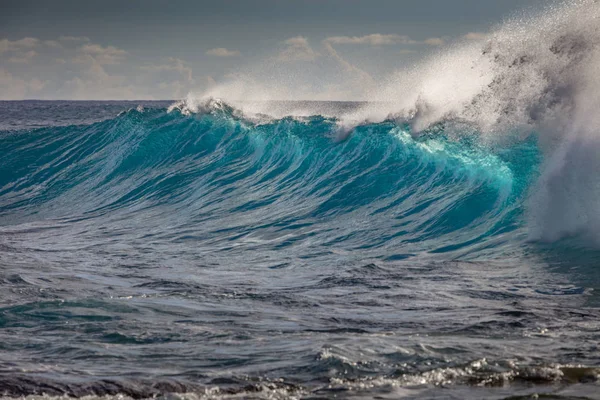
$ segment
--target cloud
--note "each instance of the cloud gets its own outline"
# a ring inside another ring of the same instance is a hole
[[[89,42],[91,41],[88,37],[84,36],[60,36],[58,40],[64,42]]]
[[[192,68],[187,65],[182,59],[172,57],[167,59],[165,63],[161,64],[153,64],[140,67],[141,70],[147,72],[143,79],[152,85],[156,85],[170,98],[182,98],[193,88],[196,83]]]
[[[32,48],[36,47],[39,43],[39,39],[28,37],[19,40],[13,41],[6,39],[0,40],[0,54],[9,51],[19,51],[25,49]]]
[[[192,69],[190,67],[186,66],[184,61],[180,59],[171,57],[167,59],[167,64],[155,64],[143,66],[142,65],[141,69],[146,71],[161,72],[174,72],[179,74],[183,76],[187,81],[192,83],[194,82]]]
[[[326,50],[331,57],[348,73],[352,74],[357,78],[357,82],[360,82],[364,87],[368,89],[374,87],[376,81],[367,72],[352,64],[342,57],[337,52],[330,43],[325,41],[323,44]]]
[[[0,68],[0,100],[7,100],[24,99],[41,90],[45,87],[46,82],[36,78],[29,80],[24,79],[13,75],[4,69]]]
[[[81,52],[94,58],[98,63],[106,65],[109,64],[118,64],[128,55],[127,51],[111,46],[103,47],[97,44],[85,44],[80,49]]]
[[[83,56],[87,61],[87,68],[79,74],[66,82],[62,85],[60,96],[76,100],[99,100],[112,99],[116,100],[129,99],[136,99],[140,94],[125,76],[117,75],[112,75],[107,72],[98,60],[90,55]]]
[[[39,39],[30,37],[27,37],[13,42],[11,43],[18,48],[31,48],[36,47],[39,43]]]
[[[45,40],[44,43],[46,46],[54,48],[62,48],[62,44],[56,40]]]
[[[158,61],[144,65],[130,59],[129,52],[113,45],[93,43],[89,38],[81,36],[63,36],[41,40],[27,37],[18,40],[0,39],[0,99],[20,99],[35,98],[84,100],[154,98],[183,98],[191,90],[197,87],[208,87],[215,84],[213,79],[207,76],[195,77],[190,65],[178,58],[163,58]],[[118,63],[120,67],[111,67]]]
[[[484,33],[480,32],[470,32],[463,36],[464,39],[471,40],[481,40],[485,39],[488,35]]]
[[[6,39],[0,40],[0,54],[8,52],[10,56],[7,61],[11,63],[28,63],[33,57],[37,55],[37,52],[32,49],[37,47],[40,43],[40,39],[29,37],[25,37],[25,38],[13,41]]]
[[[26,82],[22,79],[14,76],[4,69],[0,69],[0,99],[5,100],[20,99],[24,99],[27,91],[27,86]]]
[[[209,50],[205,53],[208,55],[216,56],[221,57],[229,57],[238,56],[242,53],[236,50],[229,50],[225,48],[215,48],[210,50]]]
[[[62,36],[43,40],[27,37],[18,40],[0,39],[0,98],[69,98],[73,99],[182,98],[191,90],[217,86],[213,78],[194,73],[190,64],[180,58],[161,58],[144,64],[137,61],[129,52],[110,43],[95,43],[85,36]],[[361,36],[330,36],[319,42],[311,42],[304,36],[294,36],[280,43],[280,47],[262,64],[257,74],[279,73],[277,83],[288,83],[293,98],[299,90],[307,99],[321,94],[326,98],[358,98],[377,86],[378,75],[372,76],[351,58],[347,58],[342,51],[343,46],[395,46],[395,54],[419,54],[427,46],[440,46],[451,39],[445,37],[416,40],[406,35],[373,33]],[[240,52],[234,49],[214,48],[206,52],[207,56],[222,57],[241,56]],[[463,39],[478,40],[486,37],[484,33],[470,32]],[[215,79],[220,80],[224,71],[217,69]],[[285,93],[276,92],[277,98],[284,97]]]
[[[416,44],[416,41],[407,36],[392,34],[381,34],[377,33],[363,36],[335,36],[326,38],[325,42],[333,44],[365,44],[373,46],[391,45],[400,44]]]
[[[312,61],[317,58],[319,54],[313,50],[306,38],[301,36],[297,36],[286,40],[284,43],[286,46],[278,55],[275,59],[282,62],[305,61]]]
[[[440,38],[429,38],[425,40],[424,41],[423,43],[428,45],[431,46],[441,46],[445,44],[445,43],[444,39]]]
[[[446,43],[443,38],[429,38],[423,41],[417,41],[405,35],[375,33],[363,36],[335,36],[329,37],[324,40],[324,43],[335,44],[342,44],[365,45],[373,46],[396,45],[409,45],[424,44],[432,46],[440,46]]]
[[[26,52],[24,52],[9,58],[7,62],[16,63],[29,63],[30,60],[37,55],[36,51],[32,50]]]
[[[63,89],[69,99],[76,100],[122,100],[135,99],[139,97],[135,88],[131,85],[124,85],[113,80],[93,79],[85,79],[80,77],[76,77],[64,83]]]
[[[30,91],[34,92],[38,92],[42,90],[46,85],[49,82],[45,81],[41,81],[40,79],[34,78],[28,82],[28,84]]]

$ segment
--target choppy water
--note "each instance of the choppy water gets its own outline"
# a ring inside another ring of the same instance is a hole
[[[569,398],[600,398],[597,379],[600,363],[599,253],[576,237],[546,244],[529,240],[528,202],[545,160],[534,130],[511,141],[484,144],[470,128],[437,124],[416,135],[410,124],[393,119],[340,131],[338,118],[319,116],[321,108],[342,115],[364,105],[348,103],[306,103],[313,117],[249,118],[224,103],[213,102],[196,114],[167,109],[171,103],[2,102],[0,110],[0,391],[6,395],[97,396],[216,398],[446,398],[475,399],[545,394]]]

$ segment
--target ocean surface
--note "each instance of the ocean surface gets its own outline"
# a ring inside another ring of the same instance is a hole
[[[258,113],[251,117],[225,102],[212,100],[192,112],[179,102],[0,102],[0,392],[9,397],[166,398],[170,399],[303,398],[505,399],[509,398],[600,399],[600,294],[600,253],[586,235],[570,234],[552,240],[531,236],[531,203],[547,162],[537,130],[522,130],[514,141],[482,141],[473,129],[439,122],[417,133],[412,123],[394,118],[346,127],[339,120],[365,107],[366,103],[302,102],[273,103],[267,108],[303,109],[305,116],[269,117]]]
[[[535,14],[522,14],[491,29],[435,51],[413,67],[400,69],[381,81],[362,102],[267,101],[286,91],[275,79],[262,89],[255,83],[217,84],[208,91],[177,101],[84,102],[44,101],[0,102],[0,396],[50,400],[209,399],[600,399],[600,14],[600,1],[575,0],[552,4]],[[360,70],[349,68],[355,75],[340,91],[363,87]]]

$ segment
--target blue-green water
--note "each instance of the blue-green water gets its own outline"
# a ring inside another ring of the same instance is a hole
[[[536,131],[521,133],[512,140],[490,143],[473,131],[440,124],[416,136],[408,124],[396,121],[359,125],[341,135],[337,118],[320,116],[319,108],[347,110],[358,106],[351,103],[311,103],[313,117],[251,120],[226,105],[192,115],[167,110],[170,102],[2,102],[0,110],[0,390],[11,397],[36,394],[80,396],[96,395],[211,397],[302,398],[503,398],[536,393],[597,398],[596,369],[600,363],[598,298],[594,291],[599,286],[598,253],[578,236],[552,243],[537,243],[529,233],[530,199],[544,162]]]

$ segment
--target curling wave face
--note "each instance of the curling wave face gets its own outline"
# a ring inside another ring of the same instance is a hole
[[[534,139],[506,148],[480,147],[469,135],[447,138],[442,125],[415,139],[408,125],[385,122],[354,127],[351,135],[342,140],[335,120],[320,117],[292,118],[256,123],[239,118],[231,107],[221,103],[204,113],[193,115],[163,109],[131,110],[109,120],[90,125],[48,128],[4,137],[1,153],[0,220],[3,224],[52,218],[65,220],[83,218],[87,226],[129,220],[126,230],[135,235],[157,226],[173,240],[227,246],[233,235],[241,246],[275,252],[284,248],[306,254],[325,254],[335,250],[362,249],[362,257],[385,258],[450,252],[477,258],[479,249],[498,247],[523,237],[520,233],[523,196],[538,164],[538,152]]]

